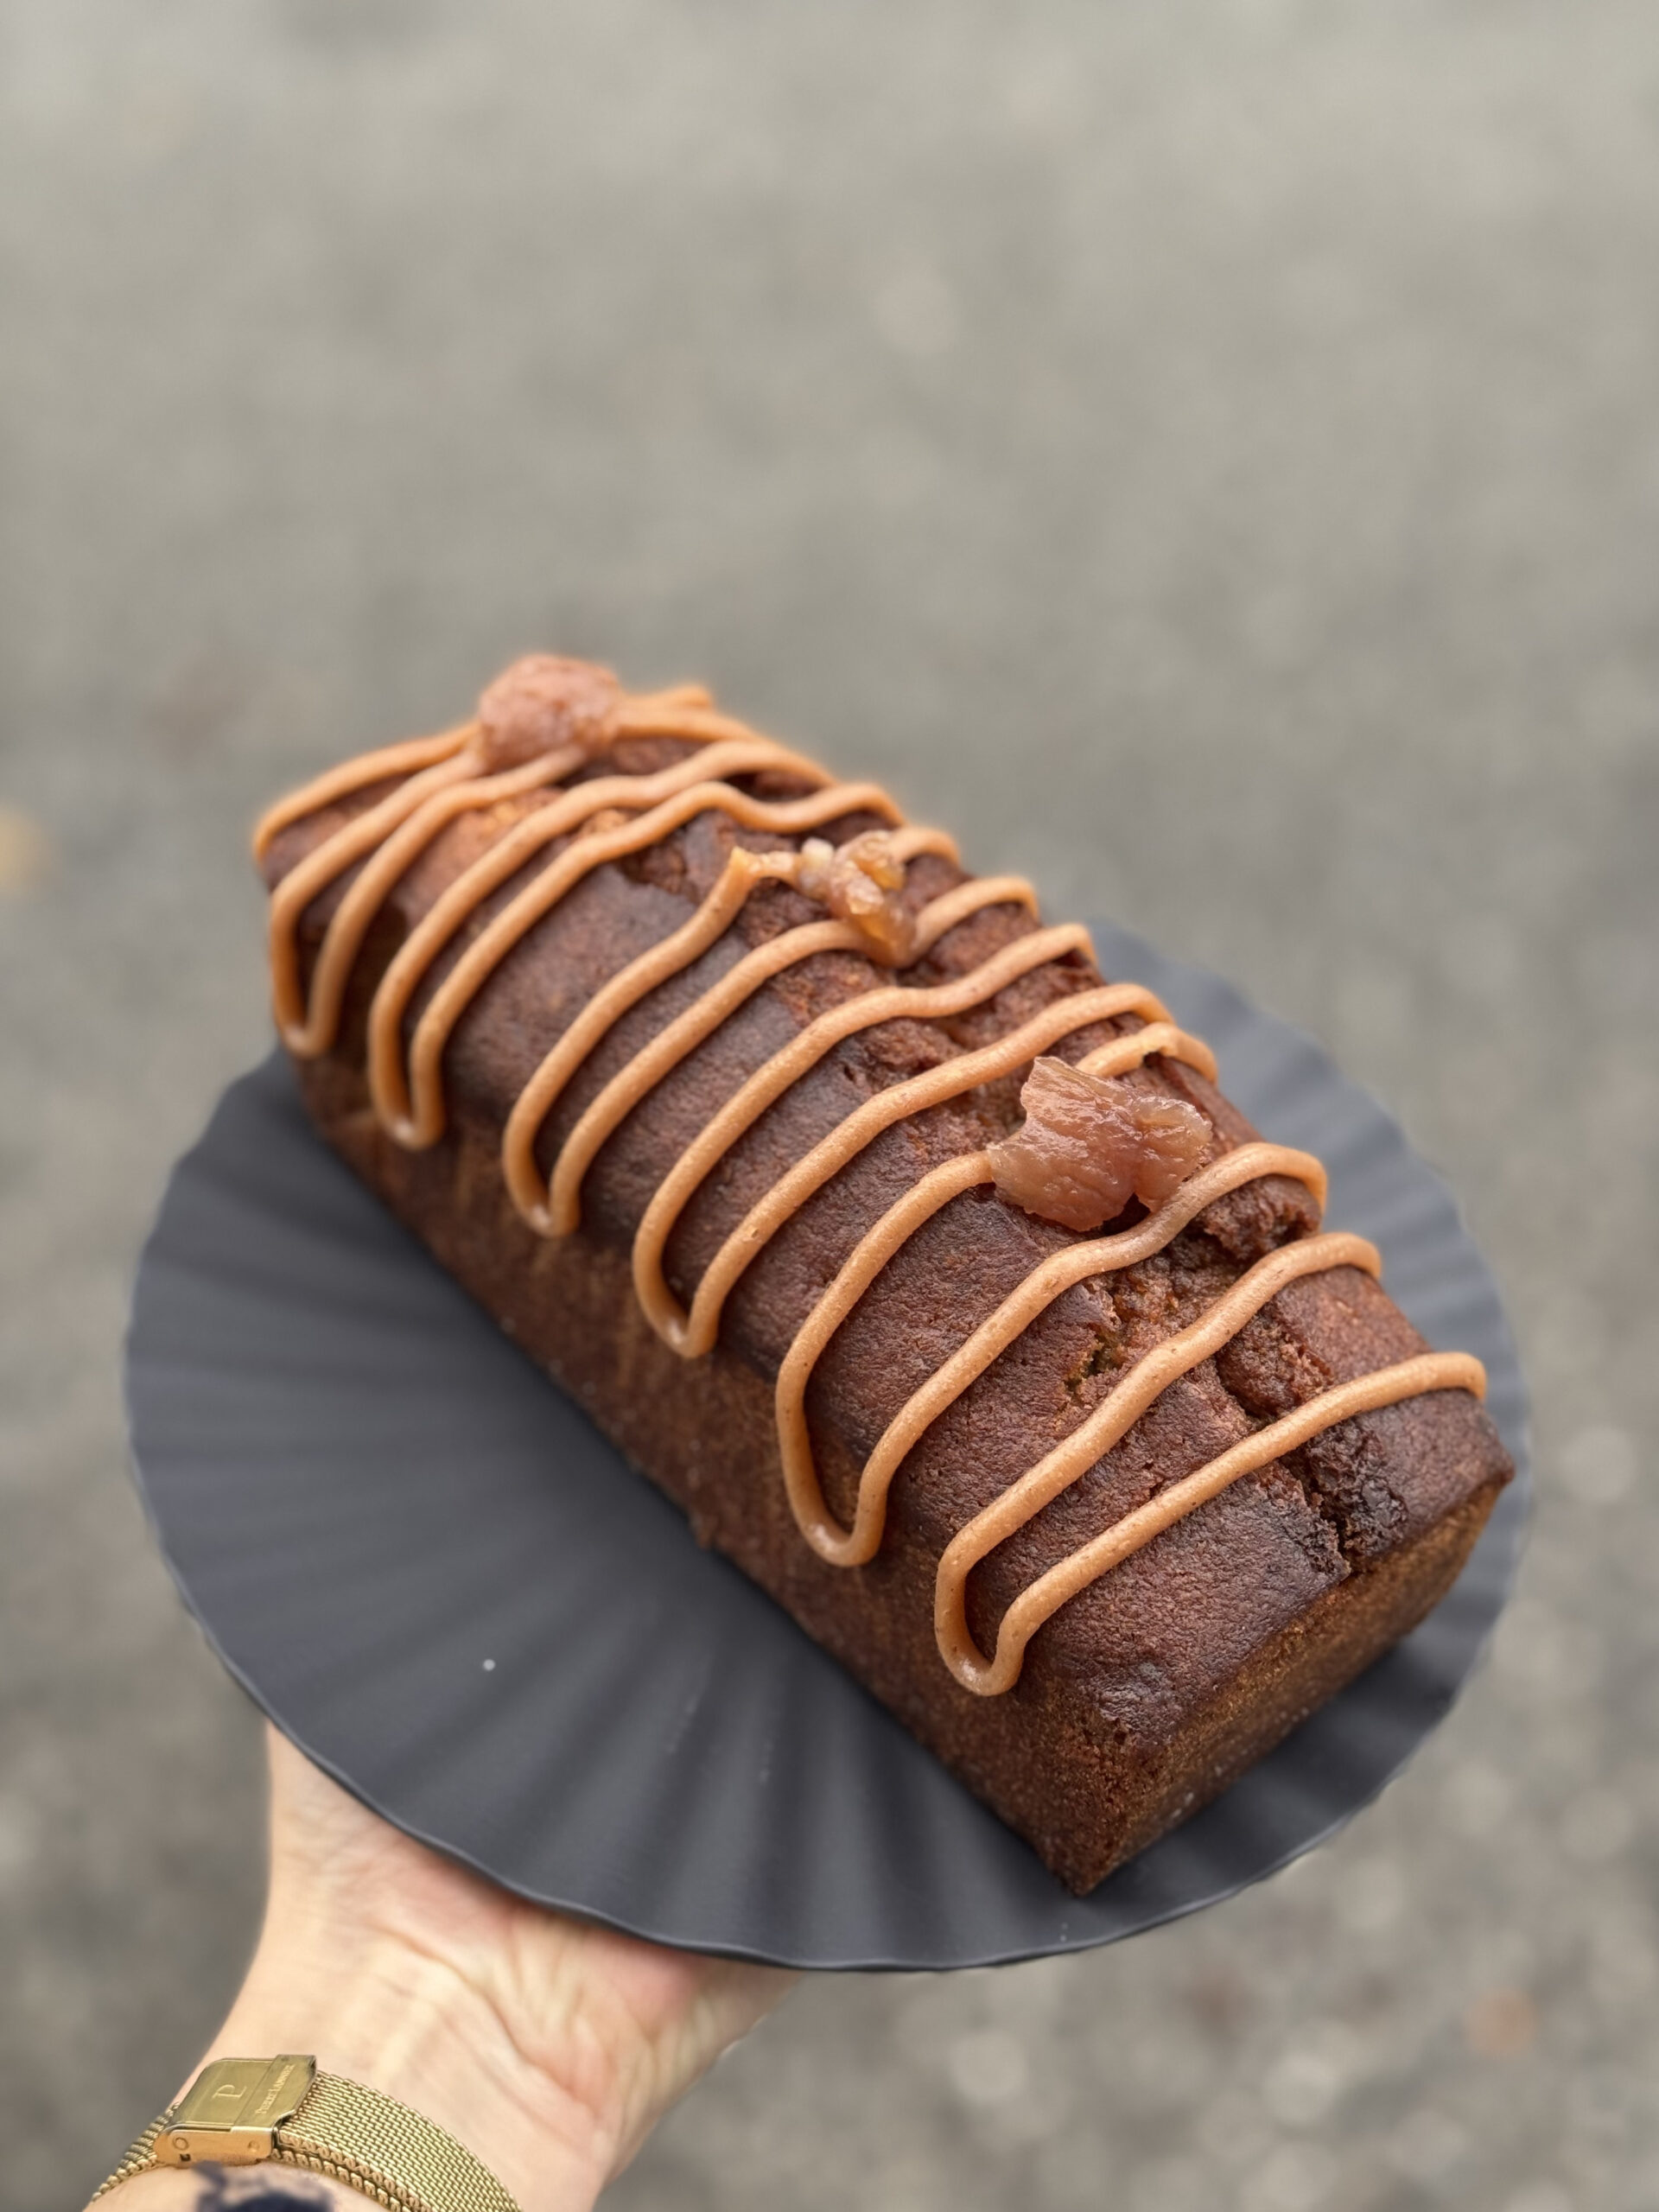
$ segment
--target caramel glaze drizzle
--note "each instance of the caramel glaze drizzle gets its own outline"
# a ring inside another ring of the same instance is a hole
[[[700,813],[717,810],[742,828],[796,835],[861,810],[885,817],[894,860],[957,854],[944,832],[910,826],[879,785],[836,783],[818,766],[719,712],[699,686],[618,699],[599,735],[501,764],[478,722],[359,756],[280,801],[257,825],[257,855],[290,823],[391,779],[395,787],[336,830],[281,880],[269,916],[275,1009],[283,1042],[299,1058],[324,1054],[337,1039],[350,972],[376,915],[400,878],[451,822],[552,785],[556,794],[518,817],[442,892],[388,965],[369,1007],[368,1081],[376,1116],[399,1145],[423,1149],[443,1135],[442,1056],[461,1016],[525,932],[596,868],[656,844]],[[894,1018],[953,1016],[978,1007],[1043,963],[1092,946],[1080,925],[1034,929],[963,976],[935,986],[877,985],[815,1020],[748,1076],[673,1165],[649,1203],[633,1240],[634,1288],[651,1325],[683,1357],[712,1351],[727,1299],[744,1272],[793,1213],[887,1128],[1019,1069],[1086,1026],[1131,1014],[1144,1026],[1088,1053],[1077,1065],[1095,1075],[1118,1075],[1160,1053],[1215,1077],[1213,1056],[1139,985],[1098,986],[1057,1001],[1001,1038],[869,1097],[781,1177],[725,1239],[684,1308],[667,1285],[663,1258],[671,1230],[709,1176],[762,1114],[842,1039]],[[1361,1237],[1319,1233],[1274,1250],[1252,1266],[1200,1319],[1143,1354],[1084,1422],[956,1534],[936,1573],[935,1630],[941,1656],[963,1689],[988,1697],[1014,1686],[1032,1635],[1069,1599],[1230,1484],[1354,1415],[1436,1390],[1485,1391],[1481,1363],[1465,1354],[1425,1354],[1327,1389],[1162,1491],[1036,1579],[1006,1609],[988,1659],[966,1624],[970,1571],[1084,1474],[1173,1382],[1215,1354],[1288,1282],[1344,1265],[1378,1275],[1380,1255]],[[837,1522],[825,1503],[811,1449],[804,1400],[817,1361],[866,1291],[912,1236],[953,1199],[995,1179],[984,1149],[948,1160],[923,1177],[860,1238],[797,1332],[776,1379],[775,1409],[787,1497],[801,1535],[823,1560],[844,1568],[868,1563],[880,1548],[893,1479],[927,1430],[1065,1290],[1161,1251],[1214,1200],[1270,1174],[1300,1179],[1322,1211],[1327,1178],[1312,1154],[1256,1141],[1196,1172],[1159,1210],[1130,1229],[1057,1252],[1033,1269],[892,1418],[861,1471],[851,1527]],[[715,946],[760,882],[794,880],[797,853],[734,849],[692,918],[603,984],[546,1055],[517,1098],[503,1135],[502,1170],[513,1205],[538,1235],[563,1237],[580,1225],[582,1182],[601,1146],[645,1097],[770,978],[823,951],[872,952],[871,938],[853,921],[830,919],[788,929],[743,956],[611,1077],[575,1123],[545,1183],[534,1155],[539,1131],[570,1081],[626,1013]],[[919,961],[958,923],[993,904],[1037,904],[1022,878],[970,880],[931,901],[915,916],[906,958]],[[700,750],[665,770],[560,785],[617,738],[649,734],[692,741]],[[437,959],[492,895],[561,838],[570,841],[470,941],[403,1040],[408,1007]],[[299,924],[314,899],[363,862],[327,924],[307,994],[300,982]],[[813,787],[804,798],[765,802],[724,779],[776,771]]]

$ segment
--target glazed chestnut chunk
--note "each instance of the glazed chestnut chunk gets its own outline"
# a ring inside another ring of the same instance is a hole
[[[1133,1196],[1152,1209],[1166,1200],[1198,1164],[1209,1140],[1208,1124],[1193,1106],[1137,1088],[1119,1077],[1096,1077],[1052,1056],[1038,1058],[1020,1094],[1027,1121],[1012,1137],[989,1148],[1000,1192],[1028,1212],[1080,1232],[1094,1230],[1117,1216]]]
[[[904,864],[894,856],[888,835],[878,830],[864,832],[837,849],[821,839],[806,839],[797,858],[793,878],[801,892],[825,904],[835,918],[854,923],[870,942],[871,957],[891,967],[906,965],[912,952],[913,925],[899,899],[906,880]]]
[[[497,772],[572,745],[591,758],[602,752],[613,738],[624,693],[612,671],[579,660],[537,653],[514,662],[483,691],[478,705],[476,743],[489,772]]]

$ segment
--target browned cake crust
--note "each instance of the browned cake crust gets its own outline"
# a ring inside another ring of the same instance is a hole
[[[683,1361],[648,1326],[633,1294],[627,1252],[656,1185],[745,1075],[819,1014],[887,977],[855,953],[822,953],[767,983],[632,1111],[594,1159],[574,1236],[537,1236],[510,1202],[500,1173],[501,1131],[516,1097],[561,1032],[619,967],[667,936],[711,888],[734,841],[760,851],[793,842],[704,812],[649,851],[597,868],[521,940],[462,1016],[442,1063],[448,1127],[429,1150],[402,1149],[372,1113],[365,1069],[366,1006],[397,946],[463,869],[545,790],[452,823],[396,883],[356,961],[334,1048],[300,1065],[308,1107],[327,1140],[635,1463],[687,1510],[698,1536],[733,1557],[1081,1891],[1196,1809],[1419,1621],[1455,1580],[1510,1469],[1490,1420],[1466,1390],[1443,1389],[1346,1421],[1226,1491],[1066,1603],[1037,1633],[1010,1692],[980,1697],[958,1686],[935,1647],[932,1589],[941,1551],[961,1527],[1089,1415],[1131,1360],[1197,1318],[1256,1260],[1318,1225],[1304,1185],[1274,1176],[1219,1199],[1154,1258],[1068,1290],[934,1424],[902,1464],[875,1559],[851,1569],[828,1565],[803,1541],[785,1497],[772,1387],[792,1336],[858,1236],[929,1166],[1005,1135],[1020,1122],[1017,1075],[912,1116],[881,1136],[798,1211],[736,1284],[711,1356]],[[1117,1446],[972,1572],[967,1618],[982,1649],[1014,1595],[1094,1535],[1254,1430],[1336,1384],[1421,1351],[1422,1340],[1370,1276],[1346,1266],[1291,1282],[1217,1355],[1167,1388]],[[1041,1258],[1080,1240],[979,1188],[957,1197],[912,1237],[865,1294],[819,1363],[806,1402],[828,1504],[846,1521],[864,1459],[904,1402]],[[667,1244],[666,1279],[683,1300],[744,1212],[860,1099],[1013,1029],[1042,1007],[1099,982],[1084,955],[1050,961],[962,1018],[893,1020],[846,1039],[766,1111],[694,1198]],[[548,1117],[537,1151],[543,1169],[603,1082],[750,947],[823,912],[789,885],[763,884],[710,952],[621,1018]],[[903,980],[924,985],[964,974],[1036,924],[1023,906],[993,906],[948,931]],[[1130,1079],[1198,1106],[1213,1125],[1212,1159],[1255,1135],[1242,1116],[1193,1069],[1156,1057]],[[264,858],[271,885],[388,787],[376,785],[282,829]],[[405,1017],[406,1035],[468,942],[562,842],[499,891],[433,967]],[[648,772],[685,756],[677,739],[624,740],[582,774]],[[912,909],[964,879],[946,860],[926,854],[911,863],[904,898]],[[307,907],[299,931],[303,973],[352,873]],[[1139,1023],[1128,1018],[1077,1032],[1068,1058]],[[801,789],[771,771],[734,780],[772,798]],[[838,842],[876,822],[857,814],[820,832]]]

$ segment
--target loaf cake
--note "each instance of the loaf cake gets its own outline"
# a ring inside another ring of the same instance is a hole
[[[465,725],[354,759],[272,807],[254,840],[268,887],[276,1017],[318,1129],[518,1344],[689,1516],[692,1528],[760,1583],[1080,1893],[1207,1801],[1420,1620],[1454,1580],[1510,1471],[1468,1356],[1430,1351],[1381,1289],[1374,1248],[1319,1225],[1325,1178],[1316,1159],[1261,1138],[1217,1088],[1211,1055],[1133,981],[1103,981],[1082,928],[1044,925],[1027,882],[966,874],[948,835],[909,824],[879,785],[837,781],[811,760],[721,713],[700,687],[632,696],[605,669],[535,655],[497,679]]]

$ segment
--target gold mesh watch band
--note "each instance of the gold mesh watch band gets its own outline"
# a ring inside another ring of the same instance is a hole
[[[158,2164],[154,2154],[154,2144],[158,2134],[171,2115],[170,2111],[150,2122],[135,2140],[109,2177],[93,2193],[92,2202],[124,2182]]]
[[[486,2167],[448,2133],[396,2100],[341,2077],[320,2073],[291,2120],[276,2129],[274,2158],[349,2184],[392,2212],[518,2212],[514,2201]]]
[[[182,2100],[144,2129],[92,2201],[140,2173],[164,2165],[276,2163],[302,2169],[349,2187],[391,2212],[519,2212],[515,2202],[486,2168],[449,2133],[395,2099],[345,2078],[315,2071],[314,2061],[291,2054],[271,2060],[215,2062],[206,2068]]]

